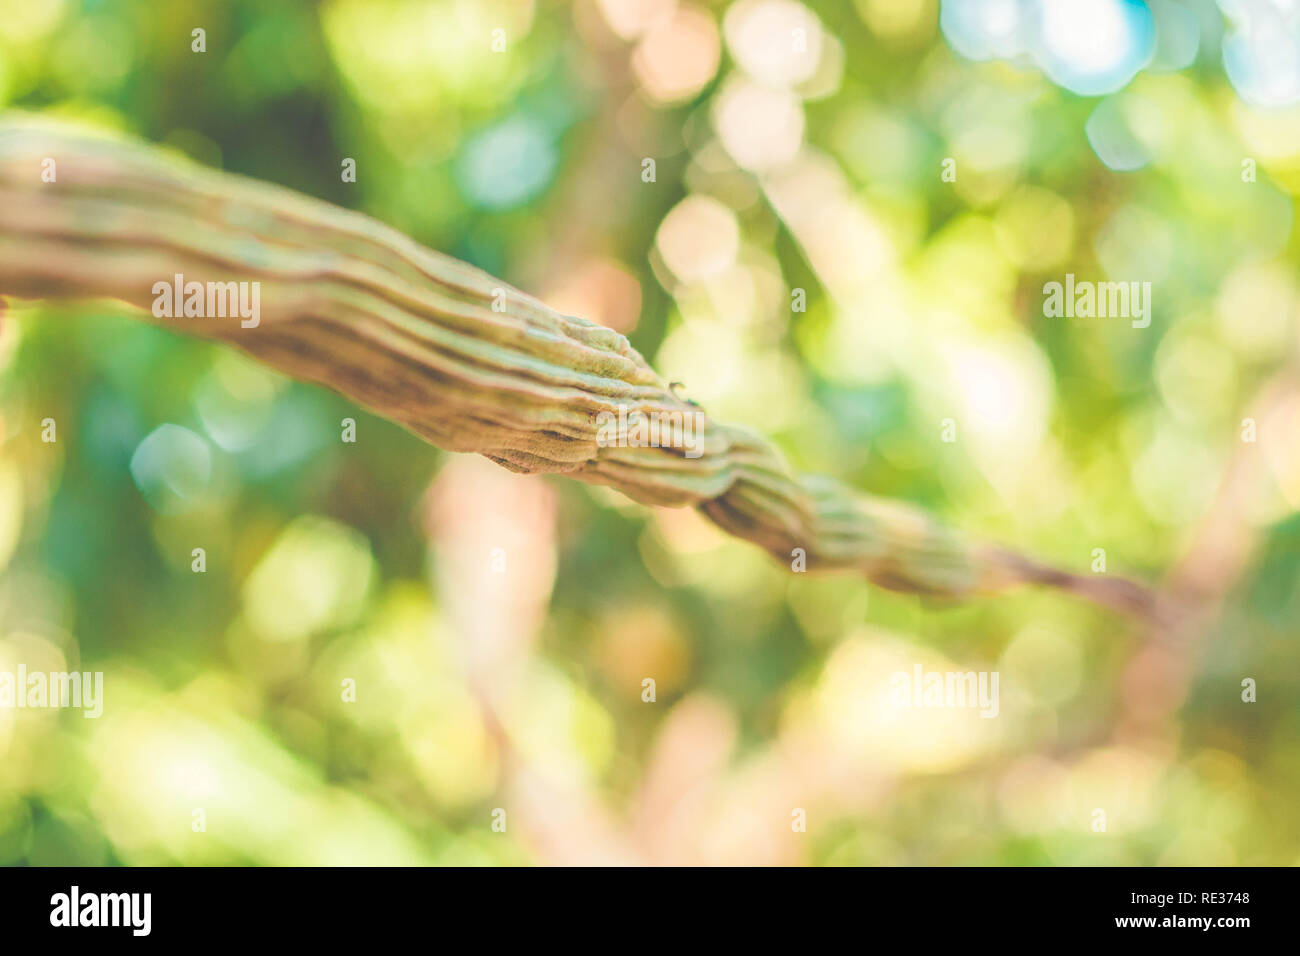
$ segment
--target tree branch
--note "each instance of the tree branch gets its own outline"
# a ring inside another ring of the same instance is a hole
[[[621,334],[554,310],[480,270],[433,251],[367,216],[246,178],[205,169],[142,143],[23,115],[0,119],[0,293],[37,298],[111,297],[142,309],[149,319],[190,334],[226,342],[297,379],[324,384],[446,450],[480,453],[514,471],[563,473],[587,482],[606,484],[647,505],[696,506],[727,532],[755,543],[784,563],[801,547],[809,570],[854,570],[891,589],[946,596],[966,596],[1026,582],[1045,583],[1131,613],[1149,610],[1152,596],[1141,586],[1117,578],[1077,576],[1049,568],[1001,548],[968,543],[920,510],[861,496],[830,480],[795,477],[772,444],[748,430],[705,419],[697,458],[678,447],[606,447],[598,438],[599,414],[684,415],[698,410],[678,399]],[[179,275],[196,282],[260,282],[260,324],[245,329],[236,318],[153,318],[154,285]],[[55,181],[42,181],[45,159],[55,160]]]

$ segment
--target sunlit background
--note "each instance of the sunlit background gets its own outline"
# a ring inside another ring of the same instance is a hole
[[[0,863],[263,863],[1300,864],[1300,330],[1294,214],[1300,185],[1300,5],[1282,0],[887,0],[684,2],[669,0],[328,0],[318,3],[3,0],[0,4],[0,102],[123,129],[201,161],[368,212],[565,310],[616,328],[715,418],[762,427],[798,467],[931,508],[954,524],[1087,574],[1103,548],[1108,572],[1177,584],[1195,613],[1186,640],[1160,645],[1139,625],[1052,593],[1030,591],[954,607],[881,591],[853,577],[798,575],[686,511],[648,509],[574,482],[513,476],[482,459],[445,455],[326,391],[290,382],[234,353],[131,320],[109,304],[60,309],[12,302],[0,325],[0,669],[104,671],[104,713],[0,709]],[[1042,286],[1070,272],[1082,279],[1152,282],[1152,323],[1044,318]],[[889,675],[914,667],[1001,673],[1001,713],[894,708]],[[357,418],[356,444],[339,441],[344,417]],[[1258,681],[1258,702],[1242,703],[1242,679]],[[40,441],[44,418],[57,420],[57,442]]]

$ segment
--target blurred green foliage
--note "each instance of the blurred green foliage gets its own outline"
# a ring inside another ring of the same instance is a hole
[[[571,482],[513,478],[445,455],[324,390],[287,381],[233,354],[127,318],[111,303],[66,309],[10,302],[0,337],[0,666],[104,671],[105,714],[0,710],[0,861],[7,863],[515,863],[639,858],[658,862],[1292,864],[1299,860],[1300,402],[1294,209],[1300,176],[1297,112],[1245,106],[1225,80],[1211,34],[1188,69],[1143,73],[1114,97],[1076,97],[1028,66],[964,61],[944,43],[935,3],[544,3],[454,0],[0,2],[0,97],[7,105],[123,128],[202,162],[361,210],[572,312],[612,325],[715,416],[768,429],[797,466],[935,509],[957,525],[1082,571],[1105,549],[1107,570],[1156,580],[1179,566],[1214,600],[1177,667],[1143,657],[1141,627],[1050,593],[1025,592],[960,606],[934,606],[847,578],[796,575],[686,514],[647,510]],[[1002,714],[888,712],[889,674],[912,667],[1001,672]],[[1044,318],[1041,286],[1064,275],[1154,283],[1153,324]],[[1140,169],[1108,169],[1089,140],[1088,124],[1140,151]],[[764,46],[759,25],[812,31],[814,54],[798,60]],[[791,832],[794,807],[809,810],[808,833]],[[1240,700],[1245,677],[1259,681],[1257,704]],[[338,440],[346,417],[358,420],[356,444]],[[39,440],[44,418],[57,421],[57,443]],[[1242,442],[1245,418],[1258,418],[1258,441]],[[1094,808],[1106,808],[1108,832],[1092,832]]]

